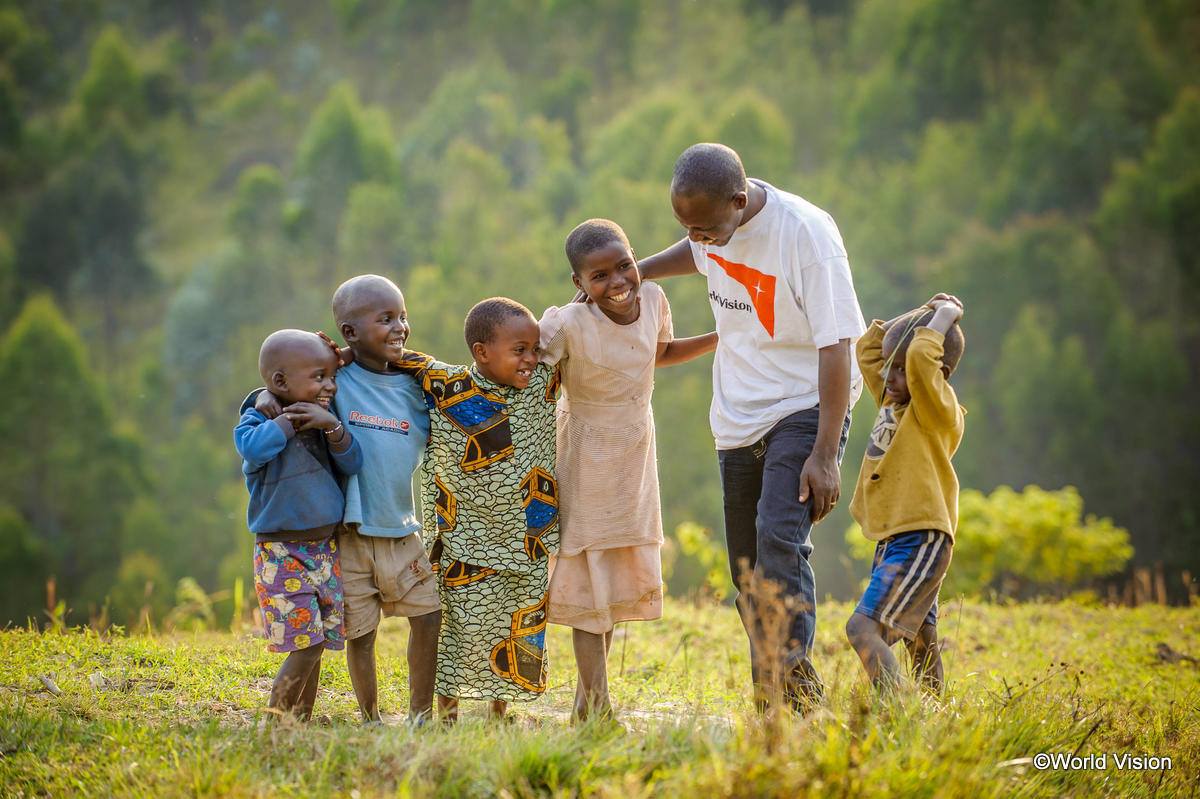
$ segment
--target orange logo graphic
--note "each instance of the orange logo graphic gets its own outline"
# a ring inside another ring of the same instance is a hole
[[[776,277],[765,274],[745,264],[730,261],[708,252],[706,256],[714,261],[733,279],[746,288],[752,305],[760,322],[771,338],[774,338],[774,308]]]

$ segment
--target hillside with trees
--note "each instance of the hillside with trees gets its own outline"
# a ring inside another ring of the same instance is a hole
[[[1200,386],[1200,8],[1187,0],[857,0],[716,0],[708,3],[538,0],[336,0],[328,2],[0,0],[0,361],[10,397],[0,408],[0,574],[7,581],[0,622],[40,615],[48,576],[77,621],[102,612],[130,624],[148,607],[156,618],[177,604],[182,579],[220,598],[251,571],[244,488],[230,437],[240,399],[259,382],[256,353],[265,334],[284,326],[334,331],[328,300],[341,280],[366,271],[388,275],[404,290],[414,326],[410,347],[465,362],[462,316],[480,298],[503,293],[539,312],[574,295],[562,241],[579,220],[604,215],[624,225],[638,254],[653,253],[681,237],[666,196],[674,158],[692,142],[717,139],[738,149],[749,172],[829,210],[842,229],[864,315],[886,319],[944,289],[965,298],[967,351],[954,383],[970,416],[957,466],[964,489],[1075,487],[1085,509],[1128,530],[1135,564],[1161,563],[1200,575],[1200,509],[1196,495],[1200,427],[1189,407]],[[671,593],[701,589],[722,531],[720,486],[708,423],[710,359],[659,372],[655,400]],[[819,592],[849,597],[863,571],[849,559],[842,508],[814,531]],[[713,326],[702,279],[668,281],[678,335],[700,334]],[[857,405],[842,480],[851,486],[875,408],[867,396]]]

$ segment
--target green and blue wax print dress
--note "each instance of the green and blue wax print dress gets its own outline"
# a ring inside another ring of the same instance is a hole
[[[545,691],[547,668],[545,641],[548,556],[558,548],[558,491],[555,476],[555,415],[558,386],[558,369],[539,364],[525,390],[498,384],[483,376],[475,366],[451,366],[419,353],[409,352],[398,366],[418,379],[430,409],[431,431],[422,481],[423,526],[438,580],[443,612],[436,679],[436,693],[465,699],[532,700]]]

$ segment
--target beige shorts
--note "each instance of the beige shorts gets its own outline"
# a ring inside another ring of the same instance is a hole
[[[352,640],[377,629],[381,615],[411,617],[420,616],[440,610],[440,602],[432,569],[419,534],[415,532],[401,538],[392,538],[361,535],[354,527],[342,526],[338,534],[338,544],[343,580],[346,640]]]

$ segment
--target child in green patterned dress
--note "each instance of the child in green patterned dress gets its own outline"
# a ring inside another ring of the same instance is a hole
[[[539,330],[535,318],[524,305],[503,297],[480,301],[466,316],[465,335],[475,361],[466,366],[446,364],[412,351],[396,366],[417,378],[430,409],[431,430],[422,489],[425,537],[432,542],[430,558],[437,573],[443,613],[435,685],[443,720],[456,721],[459,699],[489,700],[492,716],[503,717],[509,701],[533,701],[546,689],[545,613],[548,584],[548,556],[558,548],[558,493],[555,478],[557,369],[539,363]]]

